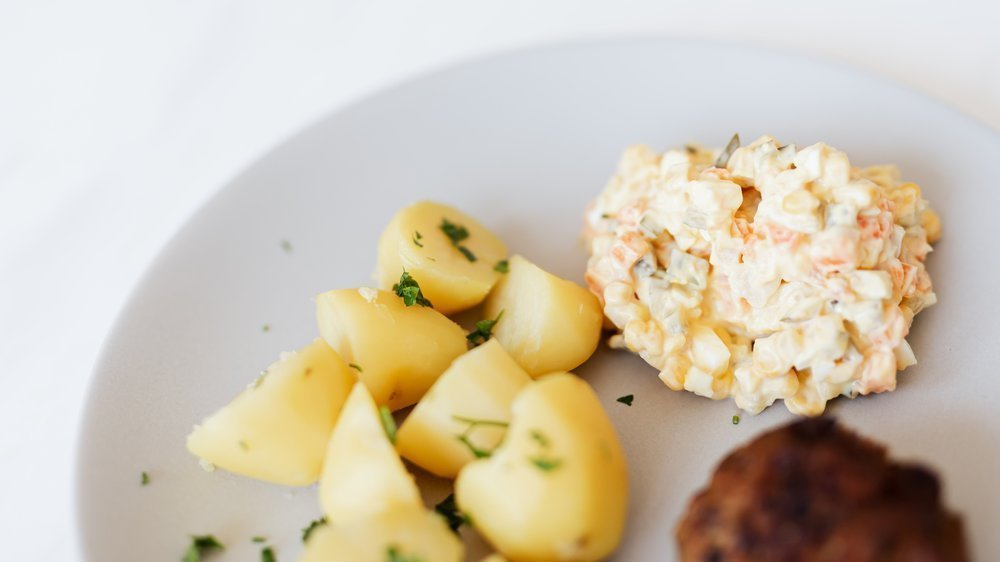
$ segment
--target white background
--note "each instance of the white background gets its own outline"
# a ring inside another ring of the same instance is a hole
[[[142,271],[190,213],[252,159],[313,120],[368,93],[426,71],[494,52],[568,39],[634,34],[705,38],[791,50],[840,61],[902,81],[1000,130],[1000,15],[995,2],[776,1],[499,1],[485,0],[402,2],[349,0],[264,2],[191,0],[45,2],[9,0],[0,3],[0,366],[0,528],[5,560],[76,560],[72,509],[74,446],[90,371],[106,333]],[[726,61],[705,60],[724,73]]]

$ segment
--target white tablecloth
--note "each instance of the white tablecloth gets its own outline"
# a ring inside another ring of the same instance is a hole
[[[575,0],[444,0],[393,2],[373,0],[229,1],[194,0],[64,1],[11,0],[0,5],[0,382],[0,530],[5,560],[77,560],[72,512],[74,448],[90,372],[102,341],[139,275],[185,218],[229,178],[259,154],[318,117],[378,89],[423,72],[488,53],[567,39],[633,34],[705,38],[788,49],[849,63],[897,79],[1000,129],[1000,12],[993,1],[942,2],[847,0],[825,3],[769,0],[633,0],[600,2]]]

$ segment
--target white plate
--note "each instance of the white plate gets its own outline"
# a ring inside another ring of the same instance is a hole
[[[219,561],[259,559],[251,535],[269,536],[283,562],[294,561],[300,548],[299,529],[320,513],[314,490],[272,486],[218,472],[207,475],[184,449],[184,438],[195,422],[227,401],[283,350],[294,349],[315,336],[312,297],[326,289],[370,284],[378,232],[397,208],[422,197],[449,202],[480,218],[519,252],[558,274],[580,281],[586,259],[577,242],[582,210],[608,179],[624,146],[641,141],[662,149],[691,140],[720,146],[737,130],[745,140],[767,133],[801,145],[823,140],[847,152],[856,164],[899,163],[906,179],[918,182],[942,217],[945,235],[929,262],[940,304],[919,315],[910,338],[921,363],[902,374],[897,392],[835,403],[832,410],[851,426],[890,445],[895,455],[928,462],[943,474],[948,503],[963,514],[976,560],[1000,555],[1000,485],[1000,414],[994,404],[1000,391],[1000,310],[996,288],[1000,272],[994,216],[1000,205],[995,169],[1000,146],[996,133],[932,101],[883,80],[848,69],[781,54],[726,45],[655,40],[630,40],[564,45],[506,55],[436,73],[375,96],[326,119],[281,146],[245,171],[197,214],[163,252],[143,280],[117,324],[96,370],[79,449],[78,512],[82,547],[89,561],[178,560],[191,534],[213,533],[229,546]],[[717,461],[737,444],[791,417],[781,404],[732,426],[733,405],[669,391],[640,359],[602,349],[580,372],[596,387],[619,432],[628,456],[632,486],[627,534],[615,560],[669,560],[675,558],[674,525],[694,491],[703,486]],[[616,396],[635,394],[631,409],[615,402]],[[149,472],[153,483],[139,487],[140,472]]]

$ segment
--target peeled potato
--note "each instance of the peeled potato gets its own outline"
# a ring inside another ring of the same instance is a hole
[[[459,475],[455,485],[457,505],[496,549],[512,560],[531,562],[599,560],[610,554],[620,542],[625,519],[628,489],[625,459],[614,430],[593,391],[586,382],[569,373],[558,373],[543,377],[524,388],[513,403],[513,416],[505,440],[490,458],[478,460],[466,466]]]
[[[532,380],[510,356],[496,340],[491,340],[457,358],[410,413],[398,431],[397,448],[403,457],[434,474],[453,479],[462,467],[475,459],[473,449],[491,451],[502,441],[506,424],[510,419],[510,407],[517,393]],[[459,440],[462,435],[467,439],[466,444]]]
[[[503,242],[475,219],[447,205],[425,201],[408,206],[397,213],[381,235],[378,251],[378,264],[376,274],[380,288],[388,290],[398,281],[404,270],[418,281],[425,295],[433,304],[434,308],[447,315],[473,307],[484,299],[501,275],[495,268],[497,263],[506,257],[507,249]],[[441,228],[445,220],[467,231],[468,237],[454,243]]]
[[[308,485],[314,483],[319,475],[327,443],[339,412],[355,379],[349,368],[325,342],[318,339],[296,352],[283,355],[279,361],[273,364],[250,386],[224,407],[202,422],[187,438],[187,448],[193,454],[225,470],[258,479],[285,485]]]
[[[394,293],[367,288],[328,291],[317,297],[317,314],[320,334],[327,343],[358,371],[357,376],[368,388],[377,403],[396,410],[416,403],[453,360],[467,350],[467,341],[462,328],[435,310],[417,304],[407,307],[402,299]]]
[[[319,487],[320,502],[329,521],[333,524],[338,525],[361,520],[394,510],[424,507],[413,477],[407,471],[387,435],[376,405],[365,386],[360,382],[355,384],[349,395],[329,441]]]
[[[507,562],[507,560],[502,556],[498,554],[494,553],[481,560],[480,562]]]
[[[462,543],[438,514],[421,509],[406,508],[390,511],[365,519],[342,525],[327,525],[315,530],[307,542],[299,562],[461,562],[464,558],[464,548]]]
[[[484,310],[486,317],[495,318],[504,313],[494,328],[494,336],[520,365],[532,376],[558,371],[573,369],[588,359],[596,349],[599,342],[603,316],[598,300],[585,288],[546,272],[522,257],[514,256],[509,263],[509,272],[496,286],[486,300]]]

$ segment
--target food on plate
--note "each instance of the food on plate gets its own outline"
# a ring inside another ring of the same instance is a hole
[[[960,562],[968,560],[961,520],[942,505],[938,480],[927,468],[895,462],[887,458],[885,448],[840,427],[830,418],[815,418],[794,423],[768,432],[730,454],[718,466],[707,488],[694,497],[676,532],[682,560],[729,562],[809,560],[813,561],[898,562],[919,560],[931,562]]]
[[[409,474],[391,442],[378,407],[364,384],[358,381],[352,389],[330,438],[320,479],[319,492],[320,502],[330,525],[340,525],[368,518],[385,512],[423,508],[421,497],[413,477]]]
[[[448,205],[425,201],[406,206],[396,214],[381,235],[378,247],[378,263],[376,277],[381,288],[387,290],[391,288],[405,271],[418,281],[428,299],[436,309],[445,314],[455,313],[475,306],[483,300],[501,275],[498,264],[507,257],[507,248],[500,239],[475,219]]]
[[[397,432],[397,448],[404,458],[438,476],[454,479],[462,467],[476,458],[493,450],[503,438],[511,415],[511,404],[519,391],[531,382],[529,375],[518,365],[494,338],[456,359],[434,384],[409,414]]]
[[[422,304],[419,292],[423,288],[408,278],[399,280],[398,294],[369,288],[333,290],[319,295],[316,300],[320,336],[355,370],[358,377],[368,388],[377,403],[396,410],[416,403],[453,360],[467,350],[466,334],[460,326],[430,307]]]
[[[341,525],[326,525],[315,530],[309,538],[298,562],[461,562],[464,558],[464,547],[461,541],[448,527],[444,520],[437,514],[423,509],[405,508],[385,512]]]
[[[613,346],[632,350],[657,369],[666,386],[715,399],[733,397],[740,408],[756,414],[780,398],[793,413],[812,416],[822,413],[827,401],[839,395],[851,396],[894,390],[897,371],[917,362],[905,338],[915,315],[937,301],[923,261],[940,235],[940,222],[915,184],[901,181],[896,166],[853,167],[844,153],[819,142],[800,150],[766,136],[740,148],[737,136],[724,152],[691,146],[659,154],[644,146],[631,147],[623,155],[616,174],[586,211],[584,232],[591,254],[585,279],[618,332],[610,341]]]
[[[319,476],[326,447],[339,412],[355,379],[348,366],[324,341],[318,339],[297,351],[284,354],[231,402],[196,426],[187,439],[187,448],[191,453],[216,466],[237,474],[285,485],[308,485],[314,483]]]
[[[590,385],[570,373],[555,373],[540,378],[524,388],[513,402],[511,421],[504,441],[489,457],[474,461],[463,468],[455,483],[455,495],[458,506],[479,532],[501,553],[511,559],[525,562],[558,560],[589,561],[602,559],[615,549],[622,537],[628,492],[626,463],[614,429]]]
[[[598,300],[581,286],[550,274],[519,255],[509,259],[509,271],[496,285],[484,303],[485,316],[492,319],[499,318],[494,327],[493,335],[520,365],[532,376],[573,369],[588,359],[594,352],[599,342],[603,318]]]

